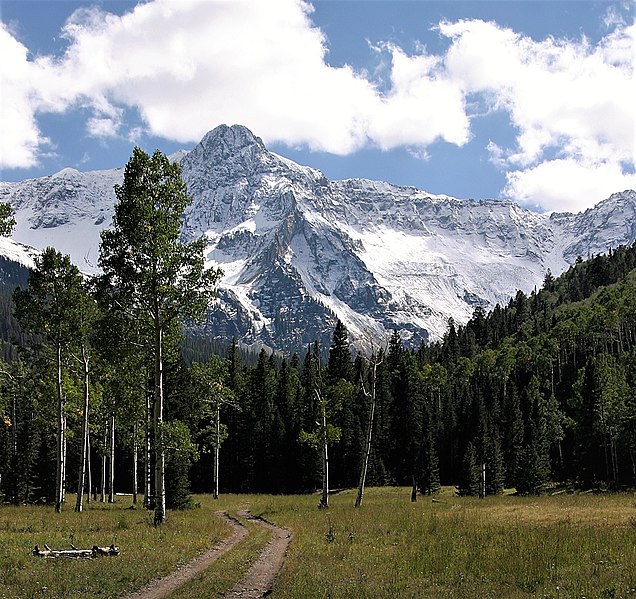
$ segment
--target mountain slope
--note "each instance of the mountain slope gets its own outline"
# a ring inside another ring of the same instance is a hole
[[[541,284],[548,269],[558,275],[580,255],[585,256],[636,240],[636,192],[618,193],[582,214],[536,214],[509,202],[460,200],[381,182],[354,179],[330,182],[320,171],[296,164],[271,152],[245,126],[221,126],[208,133],[194,149],[179,158],[193,204],[184,213],[183,237],[190,240],[203,234],[208,238],[207,263],[223,267],[225,274],[220,290],[220,300],[212,309],[204,327],[214,335],[236,336],[247,342],[259,340],[281,349],[297,350],[316,338],[328,343],[337,317],[341,319],[356,339],[371,335],[375,340],[396,326],[413,343],[442,336],[449,316],[466,323],[476,306],[490,307],[505,301],[519,289],[528,291]],[[80,268],[95,270],[100,229],[109,225],[115,198],[111,187],[122,179],[123,169],[83,174],[67,169],[50,177],[13,184],[0,183],[0,201],[11,201],[19,224],[13,238],[41,248],[51,244],[72,256]]]
[[[9,201],[14,209],[17,223],[12,239],[41,250],[51,246],[66,254],[70,254],[77,265],[86,272],[94,272],[97,264],[99,237],[99,231],[110,226],[115,200],[113,186],[121,181],[124,168],[104,171],[81,172],[74,169],[66,168],[54,175],[15,183],[0,183],[0,201]]]

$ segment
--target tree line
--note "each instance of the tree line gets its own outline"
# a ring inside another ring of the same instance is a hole
[[[36,260],[36,267],[13,296],[12,328],[20,324],[20,351],[4,353],[8,360],[0,366],[0,495],[12,503],[46,501],[61,509],[67,488],[76,491],[76,511],[92,500],[113,501],[115,491],[143,494],[146,506],[155,510],[155,522],[162,523],[167,507],[188,507],[191,492],[248,492],[293,493],[322,490],[320,504],[327,507],[330,489],[358,487],[357,505],[361,504],[365,485],[408,485],[413,499],[453,484],[462,495],[496,494],[511,486],[521,493],[541,493],[555,483],[582,488],[618,488],[636,485],[636,246],[618,248],[574,265],[557,279],[547,272],[542,288],[527,295],[522,292],[488,313],[479,307],[465,326],[450,320],[443,340],[416,348],[407,347],[397,330],[387,339],[374,339],[366,353],[353,351],[345,325],[338,321],[328,349],[315,342],[300,355],[284,356],[264,350],[248,360],[235,339],[218,356],[219,346],[182,332],[204,314],[220,272],[203,268],[204,239],[184,244],[179,237],[180,216],[189,201],[178,168],[158,152],[151,157],[136,149],[116,190],[117,200],[112,228],[103,232],[100,250],[101,276],[86,279],[66,257],[50,247]]]

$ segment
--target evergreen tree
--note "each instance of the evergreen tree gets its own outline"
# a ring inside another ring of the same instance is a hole
[[[227,383],[236,400],[237,408],[229,410],[224,416],[227,427],[227,439],[223,445],[224,476],[221,482],[226,489],[245,490],[247,482],[245,477],[249,464],[245,464],[250,441],[246,423],[249,406],[246,399],[248,383],[247,367],[243,363],[244,356],[240,352],[238,343],[234,337],[228,348],[225,360],[227,365],[228,378]]]
[[[544,405],[545,399],[541,391],[538,378],[533,375],[524,394],[524,402],[526,406],[526,427],[523,447],[521,451],[517,475],[517,492],[528,494],[539,494],[549,481],[550,472],[549,443],[547,436]]]
[[[477,453],[474,445],[471,441],[467,446],[462,462],[461,476],[457,491],[460,496],[475,496],[479,494],[480,490],[480,470],[477,458]]]
[[[459,356],[460,351],[459,348],[459,342],[454,319],[449,316],[448,323],[448,328],[445,336],[444,351],[445,364],[448,365],[453,364]]]
[[[259,492],[272,492],[274,481],[272,477],[272,470],[274,466],[275,449],[272,444],[273,440],[272,433],[275,417],[275,399],[278,386],[278,374],[276,362],[270,359],[270,355],[262,348],[255,368],[251,371],[249,397],[249,412],[247,420],[249,451],[250,458],[248,466],[249,478],[252,482],[253,488]]]
[[[422,413],[425,400],[423,393],[424,383],[422,375],[419,371],[416,358],[412,353],[403,352],[398,368],[393,374],[392,381],[392,416],[391,429],[392,433],[391,464],[396,483],[402,485],[412,484],[413,480],[417,478],[418,462],[422,437]]]
[[[348,332],[344,324],[338,319],[332,338],[332,343],[330,348],[328,364],[327,363],[328,384],[333,385],[339,380],[351,381],[352,373],[351,355],[348,337]]]
[[[488,436],[484,450],[484,460],[486,472],[486,486],[485,493],[488,495],[496,495],[502,493],[505,485],[505,465],[502,452],[499,432],[493,428]]]
[[[436,444],[436,430],[432,407],[430,404],[427,404],[423,412],[422,437],[419,461],[419,489],[422,494],[430,495],[440,490],[439,462]]]
[[[509,390],[504,407],[504,412],[505,416],[503,429],[504,433],[503,437],[502,448],[505,466],[505,485],[511,487],[516,487],[517,483],[517,475],[521,472],[520,467],[521,452],[523,447],[524,431],[523,415],[521,411],[519,398],[515,385],[510,385]]]

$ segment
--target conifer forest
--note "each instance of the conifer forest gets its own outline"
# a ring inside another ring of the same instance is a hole
[[[193,492],[305,493],[323,489],[323,504],[329,500],[327,490],[358,487],[360,502],[365,484],[411,486],[415,495],[435,493],[442,485],[453,485],[461,495],[497,494],[510,487],[524,494],[537,494],[558,486],[585,489],[618,489],[636,486],[636,244],[579,261],[558,278],[547,272],[542,288],[529,294],[521,293],[489,312],[479,307],[465,326],[450,320],[443,340],[413,349],[397,330],[384,339],[353,340],[339,321],[328,348],[312,343],[301,356],[246,349],[236,340],[211,340],[195,331],[222,273],[204,268],[202,239],[186,245],[179,240],[179,220],[188,200],[176,166],[159,153],[149,156],[136,149],[117,194],[113,226],[102,233],[99,277],[88,278],[53,247],[42,252],[30,274],[6,262],[0,304],[3,359],[0,368],[0,499],[10,503],[49,502],[60,510],[67,492],[77,493],[76,510],[81,511],[90,500],[112,501],[114,493],[140,493],[160,523],[167,508],[188,507]]]

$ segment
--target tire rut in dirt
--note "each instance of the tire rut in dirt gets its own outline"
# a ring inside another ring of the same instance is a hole
[[[233,530],[231,535],[212,548],[166,577],[152,581],[147,586],[140,590],[125,596],[124,599],[161,599],[173,592],[209,566],[224,554],[228,552],[243,539],[248,536],[249,532],[239,521],[223,512],[216,512],[216,515],[222,518],[232,526]]]
[[[275,580],[283,565],[292,534],[285,529],[268,522],[245,511],[237,512],[241,517],[251,520],[271,531],[272,537],[262,551],[259,558],[248,571],[244,578],[240,581],[225,595],[226,599],[254,599],[267,596],[271,591]]]

